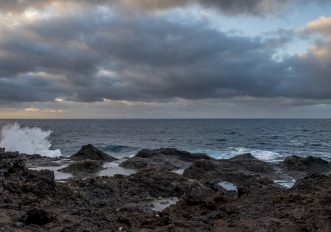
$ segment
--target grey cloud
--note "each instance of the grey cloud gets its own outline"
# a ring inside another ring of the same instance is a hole
[[[59,18],[27,26],[19,33],[7,34],[6,40],[0,42],[0,47],[7,55],[0,59],[0,84],[1,99],[18,102],[31,101],[50,101],[60,96],[72,101],[87,102],[101,101],[105,99],[140,101],[162,101],[176,98],[193,99],[215,99],[240,97],[273,98],[279,97],[301,99],[330,99],[331,80],[327,78],[331,70],[330,60],[320,61],[311,53],[302,58],[294,56],[279,62],[272,58],[276,48],[287,41],[284,31],[279,37],[265,39],[240,36],[213,30],[201,24],[184,25],[171,22],[157,16],[148,16],[132,19],[124,19],[116,14],[112,18],[102,17],[94,12],[83,16],[73,16],[65,18]],[[66,77],[61,81],[51,78],[24,76],[28,73],[46,72],[50,75],[60,75]]]
[[[77,4],[78,7],[82,8],[83,6],[88,7],[90,6],[95,7],[96,5],[121,7],[127,9],[150,11],[168,9],[196,4],[207,7],[212,7],[229,14],[246,14],[261,15],[273,12],[286,6],[296,0],[230,0],[232,1],[226,0],[126,0],[122,1],[108,0],[47,0],[44,1],[40,0],[26,0],[22,1],[16,0],[11,1],[1,1],[0,6],[1,11],[6,12],[20,12],[32,7],[33,8],[42,8],[46,7],[51,3],[60,3],[65,4],[72,3]]]

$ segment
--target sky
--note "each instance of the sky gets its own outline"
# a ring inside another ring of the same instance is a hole
[[[0,2],[0,118],[331,118],[331,1],[326,0],[154,0],[6,0]]]

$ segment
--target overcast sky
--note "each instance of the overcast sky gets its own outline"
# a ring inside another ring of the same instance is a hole
[[[0,2],[0,118],[326,118],[331,118],[331,1],[327,0],[129,0],[118,1],[112,0],[9,0]]]

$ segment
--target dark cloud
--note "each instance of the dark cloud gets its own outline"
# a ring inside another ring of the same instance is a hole
[[[281,0],[277,1],[271,0],[234,0],[230,1],[226,0],[165,0],[156,0],[152,1],[148,0],[128,0],[126,5],[141,9],[149,10],[162,9],[166,9],[184,6],[187,5],[198,4],[202,6],[215,8],[223,12],[230,14],[250,14],[259,15],[269,13],[281,8],[287,5],[292,0]]]
[[[98,6],[113,6],[136,10],[148,11],[161,10],[192,5],[200,5],[206,7],[212,7],[228,14],[248,14],[261,15],[276,11],[286,6],[296,0],[230,0],[232,1],[226,0],[126,0],[122,1],[108,0],[22,0],[14,0],[10,1],[0,1],[0,10],[4,12],[20,12],[30,8],[43,8],[48,6],[52,3],[57,4],[76,4],[80,7]]]
[[[312,51],[301,57],[295,56],[289,57],[280,62],[272,58],[276,49],[288,41],[292,35],[282,31],[266,38],[258,37],[254,38],[235,35],[210,29],[205,25],[197,23],[185,25],[171,22],[162,17],[148,16],[126,19],[114,14],[110,17],[104,17],[98,12],[93,11],[85,15],[62,17],[27,25],[20,30],[8,31],[5,39],[1,39],[0,46],[3,56],[0,56],[0,99],[10,102],[52,101],[57,97],[63,97],[71,101],[88,102],[100,101],[104,99],[142,101],[161,101],[175,98],[192,99],[215,99],[241,97],[268,98],[282,97],[305,100],[310,99],[331,99],[330,59],[318,57],[318,53]],[[317,48],[326,49],[330,42],[323,41]]]

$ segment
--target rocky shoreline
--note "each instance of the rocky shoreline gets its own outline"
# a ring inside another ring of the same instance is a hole
[[[110,156],[88,144],[71,157],[49,158],[38,155],[26,155],[0,149],[0,231],[179,231],[223,231],[227,232],[244,231],[311,231],[326,232],[331,231],[331,165],[327,161],[312,157],[303,158],[292,156],[279,163],[265,163],[246,153],[227,160],[216,160],[204,154],[195,154],[170,148],[153,150],[143,149],[133,157],[119,160]]]

